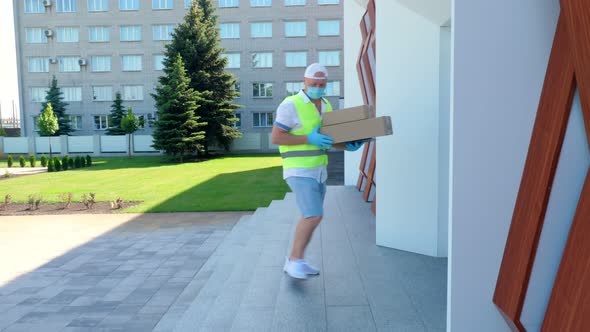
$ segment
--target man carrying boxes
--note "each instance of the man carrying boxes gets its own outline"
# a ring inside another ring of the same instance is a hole
[[[318,63],[314,63],[307,67],[304,76],[304,82],[305,88],[297,94],[286,98],[278,107],[275,121],[272,132],[272,144],[278,144],[283,162],[283,177],[295,195],[298,206],[303,216],[296,228],[292,250],[290,256],[286,258],[284,270],[289,276],[299,279],[306,279],[308,275],[317,275],[321,271],[304,260],[304,252],[310,240],[315,229],[321,221],[323,216],[323,204],[326,191],[327,169],[328,160],[327,151],[335,143],[344,143],[334,145],[335,148],[344,149],[348,151],[357,151],[364,143],[363,139],[377,136],[372,135],[356,139],[348,139],[359,136],[357,130],[352,130],[353,135],[346,135],[340,126],[347,125],[352,122],[340,123],[338,119],[343,111],[333,112],[330,103],[324,97],[328,74],[326,68]],[[365,130],[359,134],[370,134],[370,125],[365,125]],[[322,128],[322,119],[334,124]],[[360,118],[355,122],[366,121],[368,115]],[[334,114],[334,119],[328,120],[330,114]],[[333,134],[337,141],[329,136]]]

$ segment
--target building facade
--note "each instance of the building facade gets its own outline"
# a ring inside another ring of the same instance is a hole
[[[51,79],[55,76],[67,102],[67,113],[75,130],[71,135],[88,135],[103,134],[108,127],[110,107],[117,91],[121,93],[125,106],[130,106],[138,116],[144,117],[146,125],[139,133],[148,134],[152,132],[151,122],[156,116],[154,101],[150,94],[154,92],[158,77],[163,74],[162,67],[164,48],[175,26],[181,22],[190,5],[190,0],[14,0],[14,7],[18,71],[24,136],[37,135],[36,122]],[[302,88],[303,71],[308,64],[319,61],[329,69],[328,98],[336,109],[343,90],[342,48],[343,44],[343,6],[340,0],[215,0],[221,39],[228,62],[227,70],[236,76],[241,96],[234,101],[242,107],[235,112],[240,121],[236,124],[245,132],[270,132],[276,108],[284,98]],[[268,142],[261,147],[269,147]]]

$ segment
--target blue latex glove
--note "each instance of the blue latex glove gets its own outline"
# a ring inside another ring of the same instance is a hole
[[[356,151],[366,142],[363,140],[359,141],[354,141],[345,143],[346,151]]]
[[[322,149],[326,150],[330,148],[333,142],[332,138],[326,135],[320,134],[319,131],[320,126],[318,125],[311,133],[307,135],[307,137],[308,143],[316,146]]]

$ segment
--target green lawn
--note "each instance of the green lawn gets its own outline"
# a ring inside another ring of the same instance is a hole
[[[174,164],[166,162],[163,157],[105,158],[94,159],[92,167],[59,172],[17,177],[0,181],[0,198],[9,193],[15,202],[26,202],[29,194],[41,193],[46,202],[59,202],[58,194],[72,192],[76,201],[80,201],[83,193],[95,192],[97,201],[110,201],[120,197],[126,201],[143,201],[140,205],[128,209],[123,212],[178,212],[201,211],[230,211],[253,210],[259,207],[266,206],[274,199],[282,199],[289,189],[282,179],[281,159],[277,155],[264,156],[227,156],[200,162],[189,162],[182,164]],[[6,161],[2,159],[0,167],[6,168]]]

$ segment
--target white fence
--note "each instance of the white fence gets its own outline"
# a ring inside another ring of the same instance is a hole
[[[123,155],[128,153],[129,141],[133,148],[131,152],[136,155],[151,155],[162,153],[152,147],[153,139],[152,135],[125,135],[115,136],[95,135],[93,136],[67,136],[51,137],[51,148],[53,153],[58,154],[90,154],[95,156],[108,155]],[[0,137],[0,155],[15,154],[34,154],[49,153],[49,137]],[[277,152],[278,146],[271,144],[271,140],[270,133],[264,132],[254,132],[252,133],[243,133],[242,138],[235,140],[232,145],[230,150],[233,152]]]

